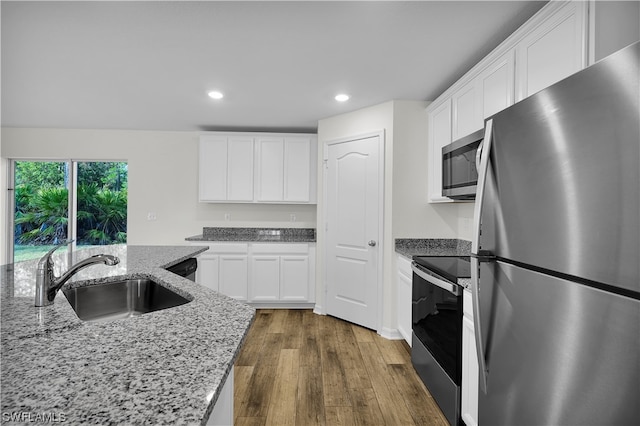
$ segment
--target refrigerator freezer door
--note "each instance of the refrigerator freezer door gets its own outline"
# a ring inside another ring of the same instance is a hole
[[[640,103],[640,46],[639,42],[493,116],[493,145],[483,201],[482,228],[479,249],[491,252],[497,256],[548,270],[623,289],[640,294]]]
[[[640,388],[639,346],[640,301],[613,294],[500,262],[481,263],[479,284],[480,304],[480,317],[485,335],[488,376],[486,393],[479,393],[479,425],[628,425],[637,423],[640,416],[640,405],[637,400]]]

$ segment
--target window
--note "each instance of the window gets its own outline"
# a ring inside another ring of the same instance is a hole
[[[40,257],[54,246],[68,239],[75,240],[74,246],[104,245],[118,243],[126,243],[127,207],[127,183],[128,171],[126,162],[78,161],[12,161],[12,178],[14,192],[13,214],[9,215],[13,220],[13,236],[9,249],[9,254],[13,253],[13,262]]]

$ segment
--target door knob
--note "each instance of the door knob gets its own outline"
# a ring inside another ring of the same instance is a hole
[[[377,241],[371,240],[368,243],[368,245],[372,247],[376,246],[377,243],[375,242]]]

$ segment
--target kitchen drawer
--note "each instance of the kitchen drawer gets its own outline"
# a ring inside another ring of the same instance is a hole
[[[254,243],[251,245],[253,254],[308,254],[309,250],[309,246],[307,243],[301,244],[293,244],[271,243]]]
[[[248,244],[244,243],[208,243],[209,249],[210,252],[219,253],[237,253],[248,254]]]

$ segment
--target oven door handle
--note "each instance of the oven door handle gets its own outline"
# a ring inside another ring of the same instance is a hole
[[[458,297],[461,293],[459,285],[443,280],[433,275],[429,274],[424,271],[413,262],[411,266],[413,271],[413,272],[421,278],[430,283],[435,285],[440,288],[449,292]]]

